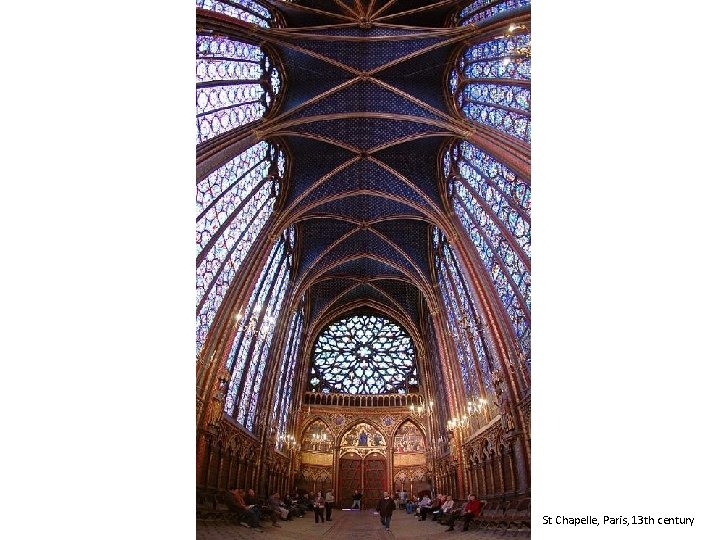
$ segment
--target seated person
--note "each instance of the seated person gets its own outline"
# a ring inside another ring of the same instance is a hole
[[[268,507],[273,517],[271,517],[273,526],[280,527],[280,526],[277,522],[278,518],[285,519],[289,516],[289,510],[285,509],[278,492],[271,495],[267,502]]]
[[[248,489],[245,499],[246,504],[251,508],[251,510],[257,514],[259,521],[263,516],[267,516],[271,519],[273,526],[280,526],[277,524],[278,514],[274,513],[268,505],[261,505],[253,489]]]
[[[431,506],[432,502],[428,495],[426,495],[415,505],[416,513],[419,516],[423,508]]]
[[[308,493],[306,493],[299,499],[298,504],[299,506],[303,507],[305,511],[314,511],[314,503],[312,499],[310,497]]]
[[[448,532],[454,530],[454,523],[458,517],[462,518],[464,522],[463,532],[468,530],[470,521],[475,517],[479,516],[484,501],[477,500],[475,494],[470,494],[467,503],[464,504],[462,510],[451,514],[450,517]]]
[[[452,510],[455,504],[453,499],[451,495],[447,495],[444,501],[439,510],[433,512],[433,521],[437,521],[441,518],[448,515]]]
[[[256,528],[260,528],[259,519],[256,513],[252,511],[244,499],[245,491],[240,488],[236,488],[228,492],[229,496],[225,498],[229,508],[235,512],[242,525]]]
[[[285,507],[289,509],[290,513],[288,519],[291,520],[295,517],[300,517],[304,516],[305,510],[297,504],[297,498],[291,497],[292,496],[288,493],[284,500]]]
[[[421,507],[419,514],[419,520],[427,520],[427,514],[439,510],[441,506],[444,499],[442,494],[438,494],[438,496],[433,499],[430,506]]]
[[[412,497],[406,501],[405,507],[406,513],[411,514],[413,513],[416,507],[419,502],[419,499],[415,497]]]

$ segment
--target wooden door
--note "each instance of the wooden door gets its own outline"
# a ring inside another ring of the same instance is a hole
[[[352,504],[352,496],[355,489],[362,490],[362,459],[358,454],[350,453],[345,455],[340,459],[339,466],[339,481],[340,491],[337,503],[343,508],[350,508]]]
[[[383,496],[383,492],[388,490],[386,471],[386,459],[382,456],[378,454],[371,454],[364,460],[364,480],[365,488],[363,494],[363,508],[374,508],[378,500]]]

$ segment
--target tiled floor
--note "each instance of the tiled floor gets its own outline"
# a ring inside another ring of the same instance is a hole
[[[301,539],[320,538],[332,540],[380,540],[403,539],[411,540],[451,539],[455,538],[464,540],[498,538],[498,535],[486,531],[474,530],[461,532],[462,524],[454,531],[446,532],[446,527],[429,520],[422,522],[402,510],[394,512],[391,523],[391,531],[385,531],[380,522],[379,517],[371,511],[344,511],[336,509],[333,513],[333,521],[315,524],[313,515],[309,513],[302,518],[297,518],[290,522],[280,521],[281,528],[272,527],[270,522],[262,522],[262,532],[238,525],[224,524],[209,524],[198,522],[196,540],[237,540],[266,538],[285,539]],[[529,537],[525,532],[524,537]]]

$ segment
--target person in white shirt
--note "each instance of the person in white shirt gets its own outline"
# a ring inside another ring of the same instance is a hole
[[[416,508],[416,514],[419,516],[423,508],[428,508],[430,507],[432,502],[428,495],[424,495],[423,497],[418,504]]]
[[[329,489],[325,496],[325,503],[326,521],[332,521],[331,517],[332,511],[333,506],[334,508],[335,497],[334,499],[333,489]]]
[[[445,501],[442,505],[437,513],[434,513],[432,520],[435,521],[439,520],[442,516],[450,514],[452,510],[454,505],[454,501],[451,495],[448,495]]]

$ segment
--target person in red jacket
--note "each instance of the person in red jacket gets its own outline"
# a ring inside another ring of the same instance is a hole
[[[479,515],[483,504],[483,501],[478,500],[474,494],[470,494],[468,500],[460,514],[455,513],[450,516],[449,527],[446,531],[450,531],[454,530],[454,523],[457,518],[460,517],[464,520],[464,524],[463,531],[467,531],[471,520],[475,517]]]

